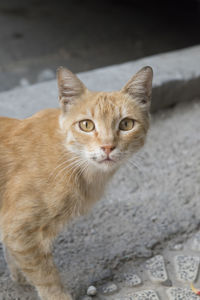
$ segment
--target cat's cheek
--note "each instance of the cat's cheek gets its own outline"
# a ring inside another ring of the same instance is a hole
[[[81,148],[86,148],[86,150],[88,146],[93,144],[94,138],[94,133],[92,132],[85,132],[81,130],[81,129],[76,126],[74,126],[71,131],[72,131],[73,137],[76,142],[80,145],[81,145]]]
[[[123,150],[125,150],[125,151],[130,149],[130,150],[134,151],[134,147],[138,148],[138,146],[141,147],[143,146],[145,141],[146,135],[146,134],[143,129],[139,126],[138,127],[133,129],[133,130],[121,133],[121,145]]]
[[[130,146],[130,148],[132,152],[132,154],[136,153],[138,151],[144,146],[145,142],[145,138],[141,137],[136,138],[138,139],[134,139],[134,140]]]
[[[71,144],[69,143],[75,142],[74,136],[72,132],[72,131],[69,130],[67,133],[66,138],[66,144]]]

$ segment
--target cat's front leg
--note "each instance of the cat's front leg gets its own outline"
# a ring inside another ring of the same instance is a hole
[[[27,278],[28,282],[36,288],[39,295],[42,300],[73,300],[70,294],[65,293],[57,270],[53,261],[52,255],[50,251],[48,252],[42,245],[38,245],[38,239],[35,243],[28,244],[27,241],[30,240],[30,236],[22,240],[20,239],[16,240],[11,233],[12,239],[4,240],[5,245],[10,255],[14,258],[16,266],[20,269],[23,275]]]
[[[6,261],[7,262],[11,277],[11,279],[19,284],[24,285],[25,285],[29,284],[26,278],[23,274],[22,272],[17,265],[15,260],[6,248],[5,246],[4,249],[4,254]]]
[[[42,249],[38,250],[34,249],[28,249],[21,251],[14,251],[9,249],[16,261],[16,263],[20,268],[22,272],[27,279],[30,283],[30,284],[34,285],[37,290],[39,295],[42,300],[72,300],[71,295],[64,293],[63,287],[61,282],[59,276],[58,272],[54,264],[53,259],[51,253],[46,253],[42,251]]]

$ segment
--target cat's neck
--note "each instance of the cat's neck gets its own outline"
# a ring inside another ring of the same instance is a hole
[[[107,185],[115,172],[114,171],[107,173],[109,172],[103,172],[99,170],[96,170],[92,168],[88,168],[83,174],[79,182],[82,194],[86,200],[88,207],[101,198],[105,190],[106,185]]]
[[[115,172],[116,171],[106,172],[102,171],[94,167],[88,167],[88,169],[83,173],[83,177],[85,181],[88,185],[94,184],[95,185],[105,185],[113,175]]]

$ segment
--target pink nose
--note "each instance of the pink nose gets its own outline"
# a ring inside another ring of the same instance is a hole
[[[107,155],[108,157],[111,152],[112,151],[116,148],[115,147],[111,145],[107,145],[109,146],[102,146],[101,148]]]

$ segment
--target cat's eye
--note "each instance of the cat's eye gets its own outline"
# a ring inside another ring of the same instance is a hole
[[[83,120],[79,122],[79,125],[80,129],[86,132],[90,132],[94,130],[95,128],[95,127],[94,123],[90,120]]]
[[[135,123],[133,119],[127,118],[126,118],[122,120],[119,125],[119,129],[123,131],[127,131],[131,130],[134,126],[134,122]]]

